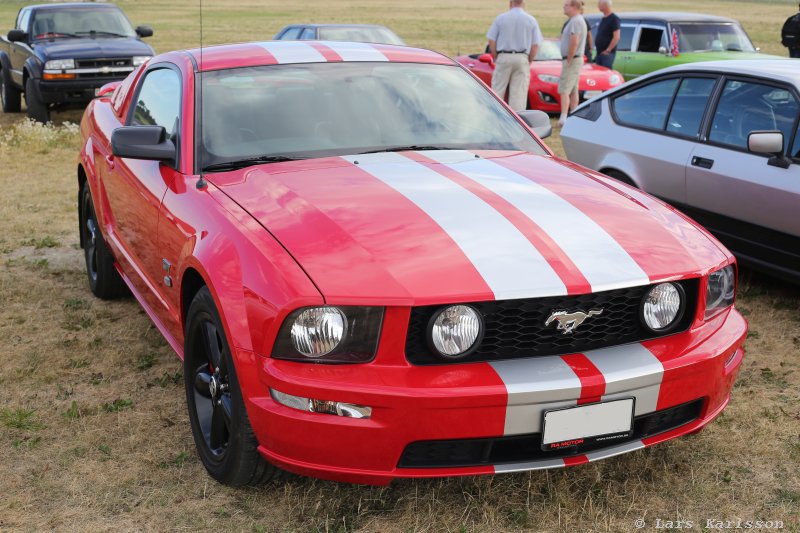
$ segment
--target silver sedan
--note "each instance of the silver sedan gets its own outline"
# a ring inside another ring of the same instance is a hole
[[[735,253],[742,263],[800,284],[800,133],[797,129],[800,115],[800,61],[793,59],[766,61],[725,61],[687,64],[651,73],[579,106],[567,121],[560,135],[569,160],[599,171],[670,202],[705,226]]]

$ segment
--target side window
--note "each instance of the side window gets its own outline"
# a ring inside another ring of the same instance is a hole
[[[800,122],[794,136],[794,142],[793,146],[791,150],[791,156],[796,159],[800,159]]]
[[[297,40],[302,29],[302,27],[292,27],[287,30],[280,36],[280,40]]]
[[[648,52],[657,53],[661,47],[667,47],[666,32],[666,28],[662,27],[642,26],[640,33],[637,51],[642,52]]]
[[[312,40],[316,39],[316,28],[305,28],[300,36],[300,40]]]
[[[142,82],[132,114],[130,125],[154,125],[163,126],[169,135],[177,134],[178,120],[180,115],[181,95],[181,84],[179,75],[171,69],[163,68],[148,72]]]
[[[751,131],[777,130],[783,133],[785,151],[792,135],[799,108],[797,99],[791,92],[783,88],[759,83],[734,80],[727,80],[713,118],[709,140],[737,148],[746,149],[748,136]]]
[[[30,9],[25,9],[20,12],[18,21],[17,28],[27,32],[29,31],[29,24],[31,13]]]
[[[615,115],[618,121],[625,124],[656,129],[663,129],[669,106],[679,82],[678,77],[653,83],[626,93],[614,99],[612,103]]]
[[[667,131],[695,138],[699,136],[699,128],[712,90],[716,82],[716,78],[683,78],[674,101],[667,124]]]
[[[630,51],[631,49],[633,37],[635,31],[636,25],[629,25],[621,24],[620,39],[617,46],[617,51]]]

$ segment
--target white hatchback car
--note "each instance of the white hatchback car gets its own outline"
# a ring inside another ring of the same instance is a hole
[[[700,222],[732,250],[743,263],[800,284],[800,134],[797,129],[800,118],[800,60],[787,59],[770,61],[726,61],[686,64],[651,73],[583,104],[569,117],[561,133],[564,148],[569,159],[646,191],[676,206]]]

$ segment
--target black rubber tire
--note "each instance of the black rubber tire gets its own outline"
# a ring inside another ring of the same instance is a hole
[[[90,288],[93,294],[100,299],[109,300],[119,298],[128,294],[128,289],[114,265],[114,259],[103,238],[93,205],[91,194],[88,184],[84,183],[80,195],[80,209],[79,213],[85,261]]]
[[[4,68],[0,74],[0,102],[2,105],[3,112],[10,113],[20,112],[21,108],[21,91],[13,85],[9,70]]]
[[[201,461],[211,477],[223,484],[233,486],[250,486],[262,484],[278,476],[281,471],[266,461],[257,450],[258,443],[248,419],[234,364],[218,312],[208,288],[203,286],[193,298],[188,311],[185,330],[184,363],[184,378],[188,412],[193,436]],[[213,378],[215,383],[216,397],[207,388]],[[215,439],[219,445],[212,449]],[[215,433],[215,416],[217,421]]]
[[[38,88],[34,80],[30,78],[26,81],[25,88],[25,96],[27,108],[27,116],[32,119],[41,123],[46,123],[50,121],[50,112],[48,107],[42,100],[39,94]]]
[[[634,187],[638,188],[634,182],[624,173],[616,170],[609,169],[602,172],[602,173],[612,178]]]

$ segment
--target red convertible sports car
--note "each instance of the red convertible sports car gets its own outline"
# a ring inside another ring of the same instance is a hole
[[[199,455],[211,477],[234,486],[269,480],[279,469],[342,481],[385,485],[395,478],[487,474],[576,465],[628,452],[702,429],[724,409],[742,359],[747,325],[734,306],[736,270],[733,256],[710,235],[671,207],[615,180],[554,157],[523,120],[540,112],[515,115],[485,86],[455,62],[435,52],[397,46],[354,43],[281,41],[220,46],[158,55],[120,83],[106,87],[84,112],[77,178],[81,238],[91,291],[103,299],[131,291],[183,362],[189,419]]]
[[[560,112],[560,97],[558,93],[558,83],[562,68],[561,56],[558,41],[553,39],[545,39],[538,50],[535,60],[531,67],[531,77],[528,100],[528,109],[534,109],[552,113]],[[581,99],[588,99],[597,96],[607,90],[622,84],[624,80],[621,74],[615,70],[590,63],[585,63],[581,71],[579,85]],[[475,74],[490,87],[492,75],[495,66],[490,53],[458,56],[456,60]]]

